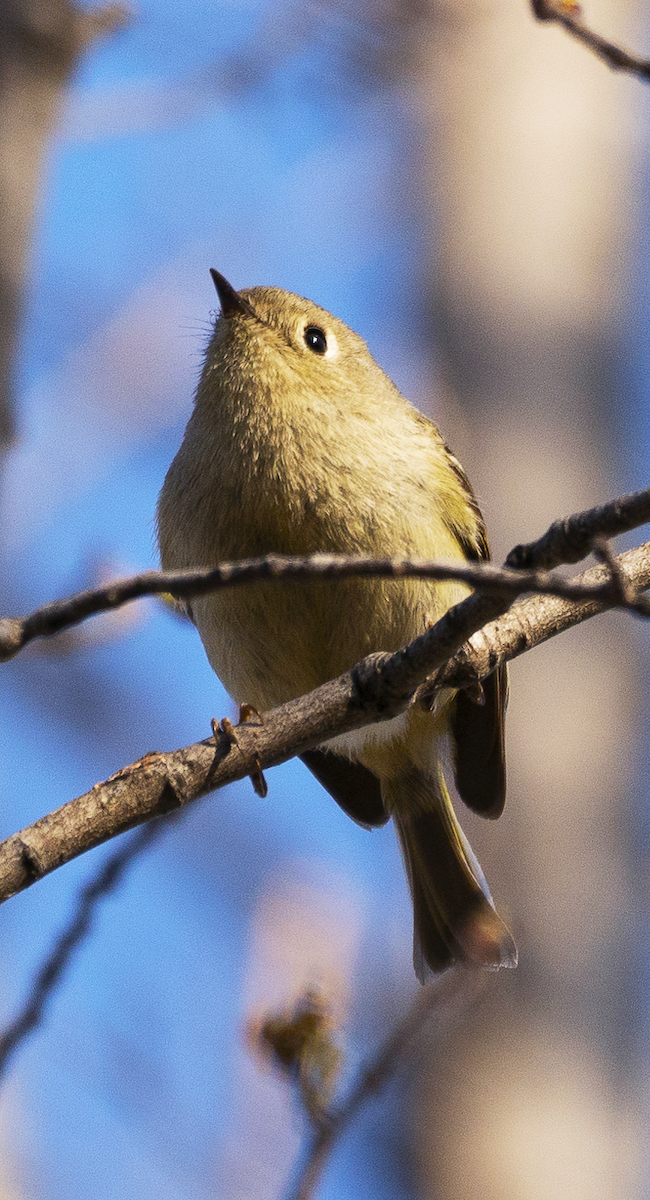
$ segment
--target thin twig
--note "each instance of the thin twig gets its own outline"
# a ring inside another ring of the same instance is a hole
[[[531,0],[532,9],[536,18],[542,21],[553,21],[562,25],[568,32],[602,59],[610,68],[634,74],[645,80],[650,80],[650,61],[632,54],[591,30],[583,20],[581,6],[574,0]]]
[[[613,552],[611,544],[606,538],[599,537],[593,540],[593,554],[607,567],[612,587],[620,602],[621,606],[626,607],[630,602],[634,603],[638,599],[634,590],[628,582]]]
[[[461,1000],[465,1003],[473,1000],[486,978],[485,972],[456,965],[434,983],[420,990],[406,1016],[391,1033],[378,1052],[360,1072],[347,1097],[322,1123],[307,1146],[303,1161],[286,1196],[286,1200],[310,1200],[326,1162],[336,1143],[348,1129],[358,1112],[369,1099],[378,1093],[394,1074],[408,1045],[434,1015],[446,1029],[451,1018],[458,1016]]]
[[[524,570],[549,570],[562,564],[574,564],[586,557],[591,551],[595,540],[613,538],[650,521],[650,488],[639,492],[628,494],[606,504],[576,513],[566,518],[554,521],[542,537],[532,542],[518,545],[507,555],[506,564],[510,568]]]
[[[429,578],[439,580],[458,580],[485,593],[513,598],[526,592],[550,594],[573,600],[608,600],[606,580],[597,594],[587,586],[541,570],[565,562],[576,562],[590,552],[594,536],[612,537],[650,521],[650,488],[557,522],[536,542],[514,548],[502,569],[491,563],[443,562],[317,554],[306,556],[272,555],[183,572],[147,572],[44,605],[24,618],[0,618],[0,662],[10,659],[34,638],[53,635],[96,614],[110,610],[147,595],[170,593],[181,599],[256,581],[332,579],[355,577]],[[640,614],[648,615],[642,601]]]
[[[37,972],[25,1003],[16,1017],[0,1035],[0,1080],[5,1075],[10,1061],[19,1047],[41,1023],[48,1003],[70,964],[74,953],[89,933],[100,902],[116,889],[128,869],[170,826],[166,822],[152,821],[142,827],[126,845],[122,846],[107,859],[94,879],[81,888],[72,918],[57,939],[52,949]]]
[[[587,601],[576,604],[551,596],[538,596],[524,601],[517,601],[509,610],[471,637],[452,659],[418,689],[414,700],[427,703],[427,698],[443,687],[471,688],[503,664],[509,662],[555,636],[603,611],[600,605]],[[650,586],[650,543],[646,543],[611,560],[624,581],[625,588],[638,597],[638,591]],[[612,576],[609,561],[606,565],[591,568],[580,577],[583,581],[596,584]]]

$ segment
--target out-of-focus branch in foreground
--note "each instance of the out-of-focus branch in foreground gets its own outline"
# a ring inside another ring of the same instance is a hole
[[[49,1001],[71,963],[74,953],[90,932],[99,904],[119,886],[129,868],[166,830],[166,826],[159,822],[150,822],[142,827],[126,845],[122,846],[107,859],[93,879],[80,890],[74,912],[67,926],[59,936],[36,975],[26,1000],[17,1016],[0,1034],[0,1080],[5,1076],[9,1063],[18,1049],[41,1024]]]
[[[485,971],[457,966],[450,969],[437,981],[420,990],[406,1016],[396,1025],[371,1061],[360,1071],[345,1100],[332,1108],[322,1119],[306,1148],[303,1161],[286,1196],[286,1200],[308,1200],[313,1194],[328,1158],[336,1144],[349,1128],[360,1109],[388,1083],[398,1068],[410,1043],[433,1018],[437,1017],[438,1035],[448,1030],[450,1024],[477,994],[487,978]]]
[[[575,0],[531,0],[532,10],[537,19],[543,21],[553,21],[559,23],[573,36],[604,61],[610,68],[636,75],[645,80],[650,81],[650,60],[634,55],[590,29],[586,24],[582,15],[582,6]]]

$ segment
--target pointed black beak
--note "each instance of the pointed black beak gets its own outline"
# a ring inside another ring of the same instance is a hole
[[[226,319],[238,313],[255,317],[254,310],[248,301],[238,293],[226,279],[216,270],[211,268],[210,273],[219,296],[222,314]]]

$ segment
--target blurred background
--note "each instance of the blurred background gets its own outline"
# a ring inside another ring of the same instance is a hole
[[[84,586],[156,564],[152,517],[161,481],[181,439],[217,301],[207,269],[215,266],[237,287],[271,283],[310,297],[354,326],[404,393],[438,422],[477,488],[497,560],[556,518],[649,483],[648,90],[640,81],[614,74],[557,28],[534,24],[525,0],[184,0],[140,0],[134,9],[73,7],[68,0],[6,0],[0,12],[0,364],[3,389],[0,512],[0,612],[15,615]],[[315,987],[330,1000],[345,1053],[343,1087],[413,1000],[410,903],[392,828],[367,833],[348,820],[299,763],[268,772],[269,798],[260,800],[247,780],[200,803],[175,822],[105,904],[38,1031],[14,1059],[0,1095],[1,1200],[204,1200],[272,1200],[284,1194],[306,1127],[289,1090],[247,1046],[246,1023]],[[647,1195],[649,741],[646,630],[627,617],[607,616],[558,639],[514,664],[509,724],[509,807],[498,825],[462,818],[520,947],[519,970],[489,976],[480,999],[439,1038],[425,1032],[384,1094],[367,1106],[330,1161],[318,1193],[324,1199],[630,1200]],[[146,601],[27,651],[0,670],[1,836],[8,835],[149,750],[169,750],[210,734],[210,719],[233,711],[191,627]],[[0,913],[0,1015],[10,1021],[79,892],[113,848],[102,847],[7,903]],[[642,53],[650,44],[645,0],[591,0],[586,16],[597,29]]]

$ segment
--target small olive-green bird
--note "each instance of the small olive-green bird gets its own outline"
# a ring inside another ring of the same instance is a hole
[[[486,559],[489,553],[483,520],[467,478],[435,426],[407,402],[374,360],[363,340],[342,322],[310,301],[276,288],[257,287],[237,292],[217,271],[211,271],[221,303],[183,442],[166,476],[158,504],[158,532],[163,569],[180,570],[269,553],[303,555],[315,552],[430,559]],[[420,979],[454,961],[494,966],[516,963],[515,943],[494,908],[484,877],[455,816],[444,775],[453,772],[459,795],[472,810],[488,818],[500,816],[505,797],[503,726],[508,683],[501,669],[484,681],[484,704],[478,705],[463,692],[439,694],[432,709],[414,705],[396,718],[339,736],[301,758],[351,818],[368,827],[396,821],[413,900],[415,968]],[[393,651],[413,640],[467,594],[467,587],[453,581],[349,579],[339,581],[258,583],[195,598],[188,607],[212,666],[233,698],[263,713],[336,677],[373,651]]]

